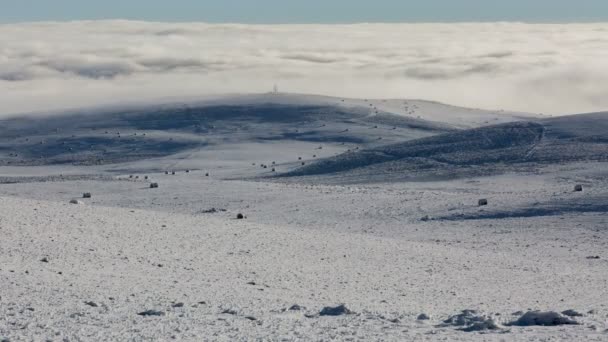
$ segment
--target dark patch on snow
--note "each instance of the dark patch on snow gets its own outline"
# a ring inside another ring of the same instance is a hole
[[[145,310],[147,311],[139,312],[137,315],[148,317],[146,316],[164,316],[165,314],[164,312],[155,310]]]
[[[239,313],[236,310],[232,309],[226,309],[221,312],[223,314],[236,315]]]
[[[427,314],[423,313],[421,313],[421,314],[417,316],[417,320],[421,320],[419,321],[425,320],[429,320],[430,318]]]
[[[213,208],[209,209],[203,210],[199,213],[206,214],[211,214],[221,212],[225,212],[228,210],[224,209],[220,209]]]
[[[322,316],[337,316],[350,314],[354,313],[348,309],[344,304],[334,307],[325,307],[320,311],[319,315]]]
[[[562,314],[569,317],[581,317],[584,315],[573,309],[567,309],[569,310],[562,311]]]
[[[494,320],[479,313],[475,310],[463,310],[460,314],[454,315],[443,321],[444,322],[438,326],[441,327],[447,327],[451,326],[456,327],[461,327],[457,329],[465,332],[472,332],[490,330],[495,330],[499,329],[499,327]]]

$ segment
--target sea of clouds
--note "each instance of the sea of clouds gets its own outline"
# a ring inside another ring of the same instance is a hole
[[[110,104],[156,102],[171,98],[197,97],[212,94],[267,92],[277,83],[282,91],[365,98],[413,98],[439,101],[462,106],[558,114],[608,110],[608,24],[533,24],[511,23],[444,24],[275,25],[261,25],[133,22],[129,21],[85,21],[64,23],[32,23],[0,25],[0,114],[54,111],[62,109]]]

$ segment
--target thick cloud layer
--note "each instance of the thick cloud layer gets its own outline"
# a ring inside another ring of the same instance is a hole
[[[246,25],[174,24],[116,21],[14,24],[0,26],[0,114],[113,104],[155,101],[163,98],[200,96],[209,94],[269,91],[276,82],[285,91],[355,97],[391,98],[417,98],[440,101],[463,106],[559,114],[608,110],[608,24],[537,25],[513,23],[459,24],[389,24],[256,26]]]

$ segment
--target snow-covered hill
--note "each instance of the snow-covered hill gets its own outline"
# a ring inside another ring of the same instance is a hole
[[[266,94],[222,97],[161,105],[111,108],[11,118],[0,121],[0,341],[61,340],[185,340],[280,340],[485,341],[502,340],[603,341],[608,337],[608,307],[602,300],[607,288],[608,115],[603,113],[551,118],[465,109],[421,101],[340,99],[290,94]]]
[[[537,164],[565,163],[579,161],[608,161],[608,113],[596,113],[530,121],[524,121],[509,123],[447,133],[405,142],[345,153],[287,173],[283,176],[304,176],[328,174],[345,173],[344,177],[331,177],[346,180],[360,179],[366,183],[373,179],[377,181],[446,178],[501,173],[517,169],[525,169]]]

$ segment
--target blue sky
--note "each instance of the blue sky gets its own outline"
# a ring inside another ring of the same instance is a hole
[[[414,22],[491,21],[564,22],[608,21],[608,0],[102,0],[0,0],[0,23],[49,20],[107,19],[129,19],[163,21],[195,21],[218,22],[263,23],[339,23],[362,22]]]

